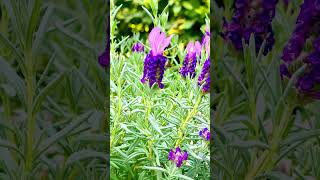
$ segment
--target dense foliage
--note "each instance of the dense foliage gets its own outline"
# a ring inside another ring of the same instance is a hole
[[[38,0],[17,1],[13,0],[1,0],[0,5],[0,130],[0,179],[106,179],[107,162],[106,147],[108,140],[106,134],[106,123],[104,116],[104,100],[106,95],[105,91],[108,77],[97,61],[98,55],[103,49],[103,45],[105,38],[105,17],[107,13],[107,2],[100,0],[96,1],[82,0],[60,0],[56,1]]]

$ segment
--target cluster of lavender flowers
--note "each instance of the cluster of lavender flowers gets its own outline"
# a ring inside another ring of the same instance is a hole
[[[296,87],[300,95],[304,97],[309,97],[315,99],[320,99],[320,90],[318,86],[320,85],[320,35],[318,31],[316,26],[320,21],[320,10],[319,1],[305,0],[301,6],[299,15],[297,19],[295,28],[293,33],[289,41],[283,51],[282,57],[283,63],[280,67],[280,73],[282,78],[290,78],[294,70],[293,68],[296,60],[302,52],[308,38],[314,33],[318,36],[313,42],[313,51],[309,53],[302,63],[298,62],[298,63],[303,64],[307,64],[307,68],[303,75],[297,80]]]
[[[144,61],[144,69],[143,76],[140,81],[144,84],[147,80],[149,82],[149,86],[152,87],[156,82],[159,88],[164,88],[164,84],[162,83],[163,75],[164,77],[165,66],[167,59],[163,54],[165,48],[169,46],[172,36],[166,37],[165,33],[161,31],[160,27],[154,27],[150,33],[148,38],[151,48],[150,52],[146,57]],[[209,92],[210,88],[210,52],[209,48],[210,38],[210,33],[208,29],[207,29],[201,45],[198,41],[194,42],[189,42],[186,49],[187,53],[184,60],[183,65],[180,70],[180,73],[184,78],[189,76],[193,79],[196,75],[195,68],[196,68],[197,60],[201,58],[201,52],[204,45],[209,56],[204,65],[200,76],[198,80],[198,85],[201,86],[203,85],[202,90],[205,93]],[[133,45],[132,50],[134,52],[141,52],[145,49],[141,43],[137,43]]]
[[[182,163],[188,159],[188,155],[187,151],[185,151],[182,153],[180,148],[178,147],[176,147],[175,153],[172,149],[169,151],[168,158],[169,160],[174,162],[175,163],[177,167],[181,167]]]
[[[233,16],[229,24],[225,19],[223,24],[224,28],[224,32],[222,34],[225,40],[231,41],[234,46],[237,50],[242,50],[242,40],[243,38],[248,45],[249,40],[252,33],[254,34],[256,47],[256,52],[258,52],[264,40],[266,41],[266,45],[262,54],[266,55],[272,48],[275,42],[274,35],[271,24],[273,18],[275,14],[275,7],[278,1],[279,0],[259,0],[255,1],[249,0],[235,0],[235,11]]]

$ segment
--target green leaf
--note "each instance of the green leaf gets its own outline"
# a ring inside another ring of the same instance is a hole
[[[89,111],[87,112],[82,114],[75,119],[68,125],[60,131],[45,140],[39,145],[39,149],[36,152],[35,159],[41,155],[44,152],[52,145],[57,142],[61,140],[67,136],[76,128],[80,126],[83,122],[88,120],[91,115],[92,115],[93,111]]]
[[[40,91],[39,95],[35,98],[35,102],[33,108],[33,113],[34,113],[38,112],[39,108],[40,108],[42,103],[47,96],[48,96],[49,92],[53,90],[63,79],[66,75],[66,72],[62,72],[54,79],[44,88]]]
[[[50,59],[49,60],[49,61],[46,66],[45,69],[41,75],[41,78],[40,76],[39,80],[37,84],[37,87],[39,87],[42,83],[49,70],[49,69],[51,66],[51,65],[55,59],[56,55],[56,53],[53,53]]]
[[[5,78],[16,91],[22,103],[26,102],[25,101],[25,82],[20,78],[12,67],[0,56],[0,75],[1,73],[4,78],[5,76]]]
[[[46,10],[46,11],[41,20],[41,22],[39,26],[38,30],[35,36],[35,39],[32,48],[33,52],[36,52],[38,49],[47,31],[50,20],[50,19],[52,16],[52,15],[54,8],[52,4],[49,4],[49,5]]]
[[[17,35],[20,42],[22,46],[23,46],[25,42],[24,39],[24,33],[23,35],[24,30],[23,27],[22,22],[19,21],[20,16],[18,14],[16,11],[16,9],[14,3],[13,5],[11,0],[5,0],[1,1],[3,2],[9,15],[11,21],[13,26],[13,29],[16,35]]]
[[[146,169],[150,170],[161,171],[167,173],[169,172],[165,169],[160,167],[143,166],[142,169]]]
[[[12,170],[16,170],[18,166],[17,163],[8,149],[6,148],[1,147],[0,149],[0,153],[1,153],[0,159],[3,160],[6,165],[8,169],[12,171]]]
[[[243,90],[247,97],[249,98],[249,93],[247,89],[243,83],[240,78],[238,78],[239,76],[235,74],[235,73],[228,64],[227,62],[223,61],[222,62],[223,64],[226,68],[228,72],[233,77]]]
[[[40,15],[41,7],[41,0],[35,0],[35,2],[33,4],[31,15],[29,20],[28,21],[28,25],[26,39],[26,47],[31,48],[32,48],[33,33],[35,32],[36,26],[37,26]]]
[[[0,139],[0,147],[4,147],[14,151],[18,153],[19,156],[23,159],[24,159],[24,157],[23,153],[16,147],[17,146],[8,141]]]
[[[98,51],[96,47],[95,49],[95,47],[91,45],[92,44],[75,33],[63,27],[62,24],[58,23],[55,23],[55,25],[57,28],[59,30],[64,34],[74,40],[78,42],[84,46],[85,47],[91,50],[93,53],[98,54]]]
[[[264,149],[269,149],[269,146],[266,144],[260,141],[253,140],[245,141],[238,140],[236,141],[235,141],[231,143],[230,142],[230,146],[238,148],[251,148],[256,147]]]
[[[304,71],[307,67],[307,65],[305,64],[297,70],[292,76],[286,87],[284,92],[281,98],[282,100],[286,98],[288,95],[290,90],[295,83],[298,78]],[[281,103],[281,101],[278,102]]]
[[[70,155],[66,162],[67,165],[69,166],[76,162],[83,160],[88,159],[98,158],[104,160],[106,163],[109,159],[106,153],[104,152],[99,152],[91,150],[82,150],[77,152],[76,152]]]
[[[88,91],[91,98],[94,103],[98,105],[102,110],[104,106],[103,98],[104,99],[102,95],[97,91],[89,80],[79,71],[77,71],[77,73],[79,76],[79,77],[87,91]]]
[[[65,21],[61,24],[62,26],[63,27],[68,26],[72,24],[77,21],[77,18],[71,18]],[[47,33],[57,30],[57,27],[55,26],[51,27],[47,30]]]
[[[104,144],[109,142],[108,138],[106,136],[95,134],[83,134],[85,135],[81,135],[75,140],[78,141],[88,144],[89,143],[102,143]]]
[[[6,94],[7,95],[10,97],[14,97],[16,94],[16,92],[14,88],[9,84],[1,84],[0,87],[2,87],[2,88]]]
[[[25,70],[25,66],[23,60],[24,60],[20,51],[14,46],[12,42],[10,42],[0,31],[0,40],[1,44],[5,45],[8,49],[9,49],[17,56],[17,60],[21,69],[23,73],[24,75],[26,71]]]
[[[311,139],[312,138],[316,137],[320,137],[320,130],[318,129],[314,129],[316,130],[302,131],[304,132],[295,133],[290,136],[282,142],[281,141],[281,146],[284,146],[289,145],[295,143],[299,141],[306,141]]]
[[[152,14],[143,6],[142,5],[143,10],[149,15],[152,20],[152,22],[154,22],[154,18]]]
[[[178,177],[186,180],[195,180],[187,176],[180,174],[177,175],[173,175],[174,177]]]
[[[182,3],[183,7],[187,9],[188,10],[192,10],[193,8],[192,4],[189,2],[185,1],[183,2]]]
[[[150,115],[149,120],[149,121],[154,129],[162,135],[164,134],[162,133],[160,127],[159,129],[159,125],[156,120],[154,116],[152,115]]]

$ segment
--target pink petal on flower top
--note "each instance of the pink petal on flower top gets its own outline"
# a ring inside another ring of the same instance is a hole
[[[188,54],[189,53],[193,53],[195,51],[194,44],[192,41],[190,41],[187,46],[186,49]]]
[[[195,50],[197,55],[200,56],[201,54],[202,47],[199,41],[196,41],[195,44]]]
[[[170,37],[165,38],[163,42],[161,43],[161,47],[160,52],[162,53],[167,46],[169,46],[171,39],[173,35],[168,36]]]
[[[157,42],[157,38],[159,35],[161,29],[158,27],[154,27],[150,33],[148,37],[148,38],[150,45],[152,51],[156,50],[157,47],[156,46]]]
[[[164,32],[160,32],[160,33],[156,39],[156,47],[155,45],[156,51],[155,49],[154,55],[158,54],[162,54],[163,50],[162,49],[163,43],[165,40],[166,36]]]

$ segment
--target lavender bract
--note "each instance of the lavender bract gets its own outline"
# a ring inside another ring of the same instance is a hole
[[[136,43],[133,45],[131,50],[133,51],[131,52],[143,52],[144,51],[144,47],[143,44],[142,45],[139,41],[138,43]]]
[[[172,36],[166,37],[165,33],[160,31],[162,30],[158,27],[154,27],[156,28],[153,28],[149,35],[148,40],[150,44],[151,48],[151,50],[149,53],[146,57],[144,63],[144,69],[143,76],[141,80],[142,84],[149,80],[149,86],[151,87],[155,83],[157,83],[159,88],[164,88],[162,81],[165,69],[165,64],[167,60],[167,58],[163,56],[164,49],[169,45],[171,40]]]
[[[272,48],[274,44],[274,35],[271,24],[273,18],[275,14],[275,7],[278,1],[279,0],[259,0],[255,1],[249,0],[236,0],[235,5],[235,11],[231,21],[228,23],[224,18],[224,31],[223,35],[225,39],[232,42],[234,46],[237,50],[242,50],[242,40],[243,38],[248,45],[251,33],[255,35],[256,52],[258,52],[264,40],[266,40],[266,45],[263,54],[266,55]]]
[[[180,69],[180,73],[185,79],[188,75],[192,78],[194,78],[196,74],[195,69],[196,67],[197,57],[200,57],[201,53],[201,45],[197,40],[194,44],[194,42],[189,42],[186,49],[187,49],[187,54],[184,60],[182,68]]]
[[[198,79],[198,85],[201,86],[202,86],[202,90],[205,94],[206,93],[210,91],[210,56],[205,62],[200,75]]]
[[[205,128],[200,131],[199,132],[199,136],[203,138],[208,141],[210,140],[211,135],[209,130],[207,129],[209,128]]]
[[[176,147],[176,151],[175,152],[171,149],[169,152],[168,156],[168,160],[169,160],[175,163],[176,165],[176,167],[181,167],[182,163],[188,159],[188,155],[187,151],[185,151],[182,153],[180,148],[178,147]]]

